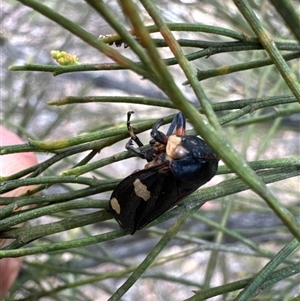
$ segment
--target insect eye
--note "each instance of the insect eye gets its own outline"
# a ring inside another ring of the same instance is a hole
[[[188,152],[182,145],[177,145],[177,146],[172,153],[172,158],[174,159],[178,159],[183,158],[187,156]]]
[[[187,156],[188,152],[182,145],[177,145],[177,146],[174,151],[173,156],[174,159],[179,159],[183,158]]]

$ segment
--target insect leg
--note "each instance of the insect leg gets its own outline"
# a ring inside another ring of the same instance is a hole
[[[146,159],[144,153],[140,150],[139,149],[134,147],[133,145],[133,141],[135,140],[131,139],[126,143],[125,147],[127,150],[133,153],[138,157],[143,158],[141,159]]]
[[[133,153],[138,157],[146,160],[149,162],[153,160],[155,156],[155,150],[151,147],[146,149],[142,151],[140,149],[133,147],[133,141],[131,138],[126,144],[125,146],[127,150]]]
[[[152,130],[150,134],[153,139],[158,142],[165,145],[167,144],[168,136],[166,135],[162,132],[157,129],[162,125],[164,121],[163,119],[159,119],[155,124],[152,129]],[[151,142],[153,143],[152,139]]]
[[[126,144],[126,150],[127,148],[128,150],[127,145],[128,144],[132,146],[132,141],[133,141],[140,147],[144,145],[140,140],[134,133],[133,129],[130,123],[130,118],[133,113],[134,115],[134,111],[128,111],[127,116],[127,128],[131,138],[129,142]]]
[[[133,153],[138,157],[145,159],[149,162],[153,160],[155,153],[154,155],[154,150],[151,148],[147,149],[143,151],[139,150],[139,149],[134,147],[133,145],[133,141],[140,147],[144,146],[144,145],[140,140],[134,133],[133,129],[130,123],[130,119],[131,115],[135,112],[131,111],[129,111],[127,114],[127,128],[131,138],[130,139],[126,144],[125,146],[127,150],[132,152]]]
[[[171,136],[173,133],[176,126],[176,132],[174,133],[178,136],[184,136],[186,131],[185,117],[184,116],[182,112],[178,112],[180,113],[176,114],[170,126],[166,135],[169,136]]]

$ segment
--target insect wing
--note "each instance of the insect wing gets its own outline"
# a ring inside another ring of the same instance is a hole
[[[152,221],[174,206],[179,197],[179,193],[176,180],[172,172],[165,163],[133,173],[122,181],[121,181],[112,194],[110,201],[110,211],[122,228],[128,230],[132,234]]]

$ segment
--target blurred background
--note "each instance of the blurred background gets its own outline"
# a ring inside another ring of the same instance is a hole
[[[91,103],[50,106],[47,102],[70,96],[141,96],[167,100],[167,96],[149,81],[128,70],[92,71],[68,73],[56,76],[49,72],[28,71],[24,72],[10,71],[8,67],[27,64],[58,65],[50,55],[50,50],[61,50],[77,55],[81,64],[94,64],[111,63],[111,60],[47,18],[16,1],[2,1],[0,46],[1,50],[1,124],[19,136],[26,142],[27,138],[43,141],[72,137],[104,128],[125,126],[127,110],[135,111],[132,123],[151,118],[160,118],[176,113],[175,109],[127,103]],[[186,225],[181,234],[168,245],[160,255],[161,261],[144,273],[142,278],[132,287],[122,300],[183,300],[193,295],[191,291],[220,285],[252,276],[260,270],[276,252],[290,240],[291,236],[275,215],[258,196],[248,190],[207,203],[195,218]],[[175,220],[170,220],[154,228],[140,231],[133,236],[127,236],[103,243],[61,252],[26,256],[19,276],[5,300],[107,300],[125,280],[127,275],[117,272],[137,266],[151,250],[164,232]],[[293,109],[299,105],[293,103],[284,105],[291,113],[281,117],[267,118],[261,122],[251,123],[248,118],[257,118],[278,112],[278,107],[270,107],[251,113],[242,120],[244,124],[224,126],[227,135],[240,154],[249,161],[299,156],[300,144],[299,140],[300,118]],[[292,94],[277,69],[272,65],[203,80],[201,84],[209,100],[214,104],[242,99],[253,99]],[[232,1],[154,1],[165,22],[175,23],[199,23],[231,29],[251,37],[255,36]],[[68,18],[96,36],[114,34],[114,30],[86,2],[68,0],[64,1],[42,1],[49,7]],[[276,41],[296,43],[294,37],[269,1],[248,1],[267,30]],[[204,70],[268,58],[264,50],[248,50],[215,54],[192,62],[195,69]],[[115,221],[111,220],[105,223],[98,223],[49,236],[32,242],[31,246],[100,234],[106,229],[119,229]],[[270,188],[282,203],[299,217],[299,176],[272,184]],[[145,165],[140,159],[132,158],[103,167],[84,176],[95,177],[106,180],[123,178]],[[288,300],[297,293],[297,276],[265,290],[260,300]],[[237,239],[226,235],[218,239],[218,230],[204,221],[198,221],[201,216],[220,224],[229,203],[231,212],[224,226],[239,233],[256,244],[258,249],[253,250]],[[219,35],[200,32],[174,32],[176,38],[194,40],[218,42],[233,40]],[[192,103],[199,105],[190,85],[183,85],[186,79],[181,69],[175,64],[169,68],[177,84]],[[81,153],[58,163],[45,171],[44,175],[58,175],[84,158],[87,153]],[[100,151],[92,160],[99,160],[125,150],[126,139]],[[29,225],[45,224],[72,216],[75,212],[69,211],[32,220]],[[42,194],[48,195],[75,190],[77,185],[61,184],[45,189]],[[124,17],[117,1],[106,1],[124,27],[130,29],[129,21]],[[111,45],[131,60],[138,60],[130,49]],[[291,68],[299,78],[299,59],[288,61]],[[230,177],[225,175],[215,177],[207,186],[214,185]],[[166,48],[160,48],[163,58],[172,58],[172,53]],[[105,192],[92,198],[108,200],[111,192]],[[150,138],[149,131],[141,134],[140,139],[147,144]],[[47,160],[51,154],[37,153],[39,162]],[[153,24],[149,16],[142,10],[145,25]],[[232,300],[232,296],[221,295],[210,300]],[[184,54],[194,53],[197,49],[184,46]],[[291,1],[295,8],[299,14],[298,1]],[[291,261],[300,260],[297,252]],[[102,280],[92,278],[100,275],[105,275]],[[152,34],[154,38],[161,39],[160,34]],[[217,115],[221,117],[226,113],[221,111]]]

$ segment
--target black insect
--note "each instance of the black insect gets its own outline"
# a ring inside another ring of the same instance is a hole
[[[212,178],[216,174],[218,166],[218,158],[213,151],[203,140],[196,136],[191,136],[185,135],[185,117],[181,112],[176,115],[171,124],[166,135],[157,129],[163,124],[163,119],[159,119],[153,127],[151,133],[150,147],[143,151],[137,148],[133,147],[133,141],[140,147],[144,145],[134,133],[130,123],[130,117],[133,112],[131,110],[127,115],[127,126],[131,137],[126,145],[126,149],[132,152],[139,157],[148,161],[143,170],[136,171],[127,177],[117,185],[111,196],[109,204],[109,210],[120,226],[122,228],[133,234],[138,230],[144,227],[174,206],[182,199],[193,192]]]

